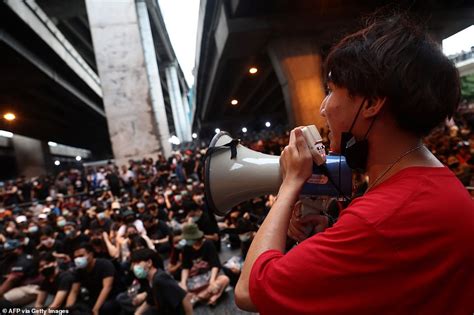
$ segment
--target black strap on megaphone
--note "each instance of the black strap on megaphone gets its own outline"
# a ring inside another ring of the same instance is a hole
[[[230,147],[231,155],[230,159],[235,159],[237,155],[237,146],[240,142],[242,140],[238,139],[234,139],[231,141],[221,146],[213,147],[209,148],[206,153],[204,159],[205,161],[209,157],[214,153],[223,149],[229,149]]]

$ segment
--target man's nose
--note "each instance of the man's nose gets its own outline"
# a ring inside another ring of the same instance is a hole
[[[320,114],[322,117],[326,117],[325,113],[326,109],[327,101],[327,95],[323,100],[320,107]]]

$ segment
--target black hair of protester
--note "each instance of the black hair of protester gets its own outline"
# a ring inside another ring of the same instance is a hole
[[[406,16],[400,13],[392,16],[377,16],[369,18],[365,28],[345,38],[332,48],[326,60],[325,69],[328,81],[339,87],[347,88],[352,96],[361,96],[366,98],[370,101],[377,98],[386,99],[386,104],[401,128],[418,136],[424,136],[447,118],[451,118],[457,109],[460,98],[460,83],[458,71],[455,66],[442,52],[438,43],[431,39],[421,27]]]
[[[76,251],[82,249],[84,249],[89,253],[95,254],[94,249],[90,243],[84,242],[80,244],[73,250]]]
[[[47,252],[43,254],[42,254],[39,259],[39,261],[45,261],[49,263],[57,261],[56,260],[56,259],[52,253],[53,252]]]

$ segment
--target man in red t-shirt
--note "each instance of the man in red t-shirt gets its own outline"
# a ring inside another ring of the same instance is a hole
[[[366,28],[343,39],[329,54],[326,63],[329,93],[321,105],[321,115],[326,118],[330,131],[331,149],[345,156],[348,164],[353,168],[366,170],[370,179],[366,193],[353,201],[342,213],[336,224],[323,232],[306,239],[306,226],[315,216],[302,218],[292,211],[304,183],[311,174],[312,158],[299,128],[292,130],[289,144],[283,152],[280,161],[284,176],[278,197],[250,247],[235,293],[237,305],[242,309],[270,314],[474,314],[474,204],[463,186],[450,170],[445,167],[422,145],[421,138],[447,117],[451,117],[457,108],[460,93],[458,71],[423,31],[401,15],[372,21]],[[287,253],[284,253],[287,231],[290,236],[302,242]]]

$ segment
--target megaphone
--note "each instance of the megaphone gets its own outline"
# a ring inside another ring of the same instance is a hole
[[[250,149],[240,144],[238,140],[232,138],[228,132],[221,131],[212,138],[205,160],[204,171],[205,193],[208,204],[215,214],[222,216],[226,215],[231,209],[242,202],[262,195],[273,194],[277,193],[282,182],[280,170],[279,156],[264,154]],[[314,164],[312,174],[303,187],[300,197],[307,197],[330,196],[335,197],[350,196],[352,192],[352,173],[343,156],[328,155],[324,168]]]

